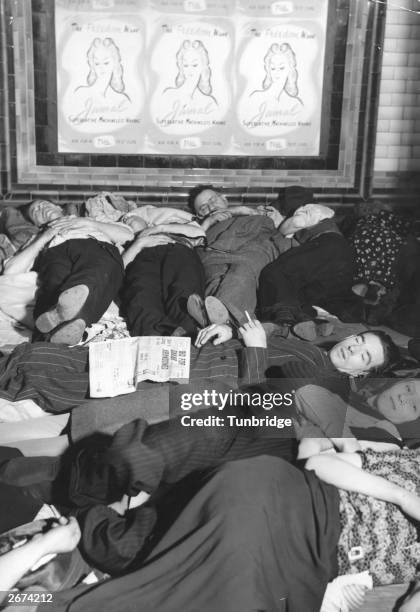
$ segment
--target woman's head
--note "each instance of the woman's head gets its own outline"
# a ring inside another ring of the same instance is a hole
[[[201,92],[206,95],[210,95],[212,92],[211,81],[211,72],[208,53],[205,47],[201,41],[197,40],[192,41],[188,40],[184,40],[176,55],[176,60],[178,69],[178,73],[176,79],[176,86],[180,87],[187,81],[193,81]]]
[[[370,373],[378,373],[384,370],[398,360],[399,354],[398,350],[391,338],[387,334],[380,330],[370,330],[346,338],[333,346],[329,353],[331,361],[338,370],[351,376],[358,376]]]
[[[114,90],[119,93],[123,93],[125,88],[123,80],[123,68],[121,62],[120,52],[112,38],[108,37],[104,39],[95,38],[92,43],[87,53],[87,57],[90,70],[87,79],[88,85],[93,85],[98,78],[102,78],[107,79]]]
[[[420,380],[414,379],[402,379],[394,383],[389,387],[384,389],[369,401],[376,410],[385,418],[395,424],[399,424],[409,422],[416,420],[420,417]]]
[[[295,54],[291,47],[288,43],[283,43],[279,45],[278,43],[272,43],[264,58],[264,64],[266,75],[263,84],[263,90],[267,89],[275,83],[281,83],[286,93],[292,97],[298,97],[296,58]]]

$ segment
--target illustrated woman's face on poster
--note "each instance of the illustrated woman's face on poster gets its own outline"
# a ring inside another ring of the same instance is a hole
[[[289,66],[287,60],[283,54],[276,54],[271,57],[269,64],[269,72],[273,83],[280,84],[283,88],[288,78]]]
[[[110,79],[112,75],[114,68],[114,61],[113,56],[110,50],[103,46],[95,49],[93,57],[93,68],[98,78],[105,79]]]
[[[202,71],[202,62],[200,54],[193,48],[189,48],[184,51],[182,61],[182,68],[185,79],[191,81],[197,82],[200,78]]]

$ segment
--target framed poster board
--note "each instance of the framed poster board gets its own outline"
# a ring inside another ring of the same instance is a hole
[[[184,201],[189,188],[201,182],[223,187],[228,196],[270,201],[281,186],[299,183],[325,193],[352,195],[368,191],[376,117],[385,11],[384,5],[368,0],[139,0],[31,0],[25,3],[4,0],[5,9],[1,25],[6,46],[3,62],[7,76],[8,114],[4,123],[9,144],[5,177],[10,198],[25,200],[33,194],[65,201],[83,199],[91,190],[114,189],[156,201],[169,197]],[[111,98],[104,103],[98,95],[99,83],[92,68],[94,61],[105,79],[107,59],[120,68],[120,78],[106,80]],[[284,79],[291,65],[296,79]]]
[[[329,1],[325,0],[307,0],[274,2],[242,0],[236,3],[219,0],[191,9],[194,3],[157,0],[134,3],[129,0],[106,2],[91,1],[75,4],[74,0],[55,0],[55,22],[57,97],[57,152],[135,154],[201,155],[311,157],[320,155],[320,142],[323,92],[325,56]]]

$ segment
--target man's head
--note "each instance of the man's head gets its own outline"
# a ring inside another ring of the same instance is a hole
[[[196,214],[198,218],[205,218],[210,214],[218,210],[226,210],[228,207],[228,203],[226,197],[222,195],[220,191],[215,190],[212,185],[198,185],[190,191],[188,201],[189,206],[192,212]]]
[[[369,401],[376,410],[385,418],[395,424],[399,424],[417,420],[420,416],[420,380],[414,379],[406,379],[396,382],[388,388],[383,390]]]
[[[28,216],[32,223],[38,227],[41,227],[56,219],[64,216],[62,208],[50,201],[46,200],[36,200],[30,204],[27,211]]]
[[[359,376],[373,372],[377,373],[384,370],[392,363],[397,360],[399,354],[397,348],[389,336],[385,333],[379,330],[371,330],[355,335],[350,336],[339,342],[330,350],[329,355],[332,363],[338,370],[351,376]]]
[[[141,232],[147,227],[147,223],[139,216],[133,211],[128,213],[127,213],[121,217],[120,221],[124,223],[130,227],[133,231],[136,234]]]

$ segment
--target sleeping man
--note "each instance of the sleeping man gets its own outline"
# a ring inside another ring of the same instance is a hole
[[[61,207],[51,202],[37,200],[28,207],[28,215],[32,221],[41,231],[28,245],[18,252],[4,264],[4,274],[8,275],[28,272],[32,270],[37,273],[37,289],[35,298],[34,315],[37,337],[54,343],[75,344],[79,342],[87,326],[98,321],[118,293],[123,280],[124,269],[120,251],[121,245],[133,239],[133,232],[128,226],[114,222],[104,222],[85,217],[65,216]]]

